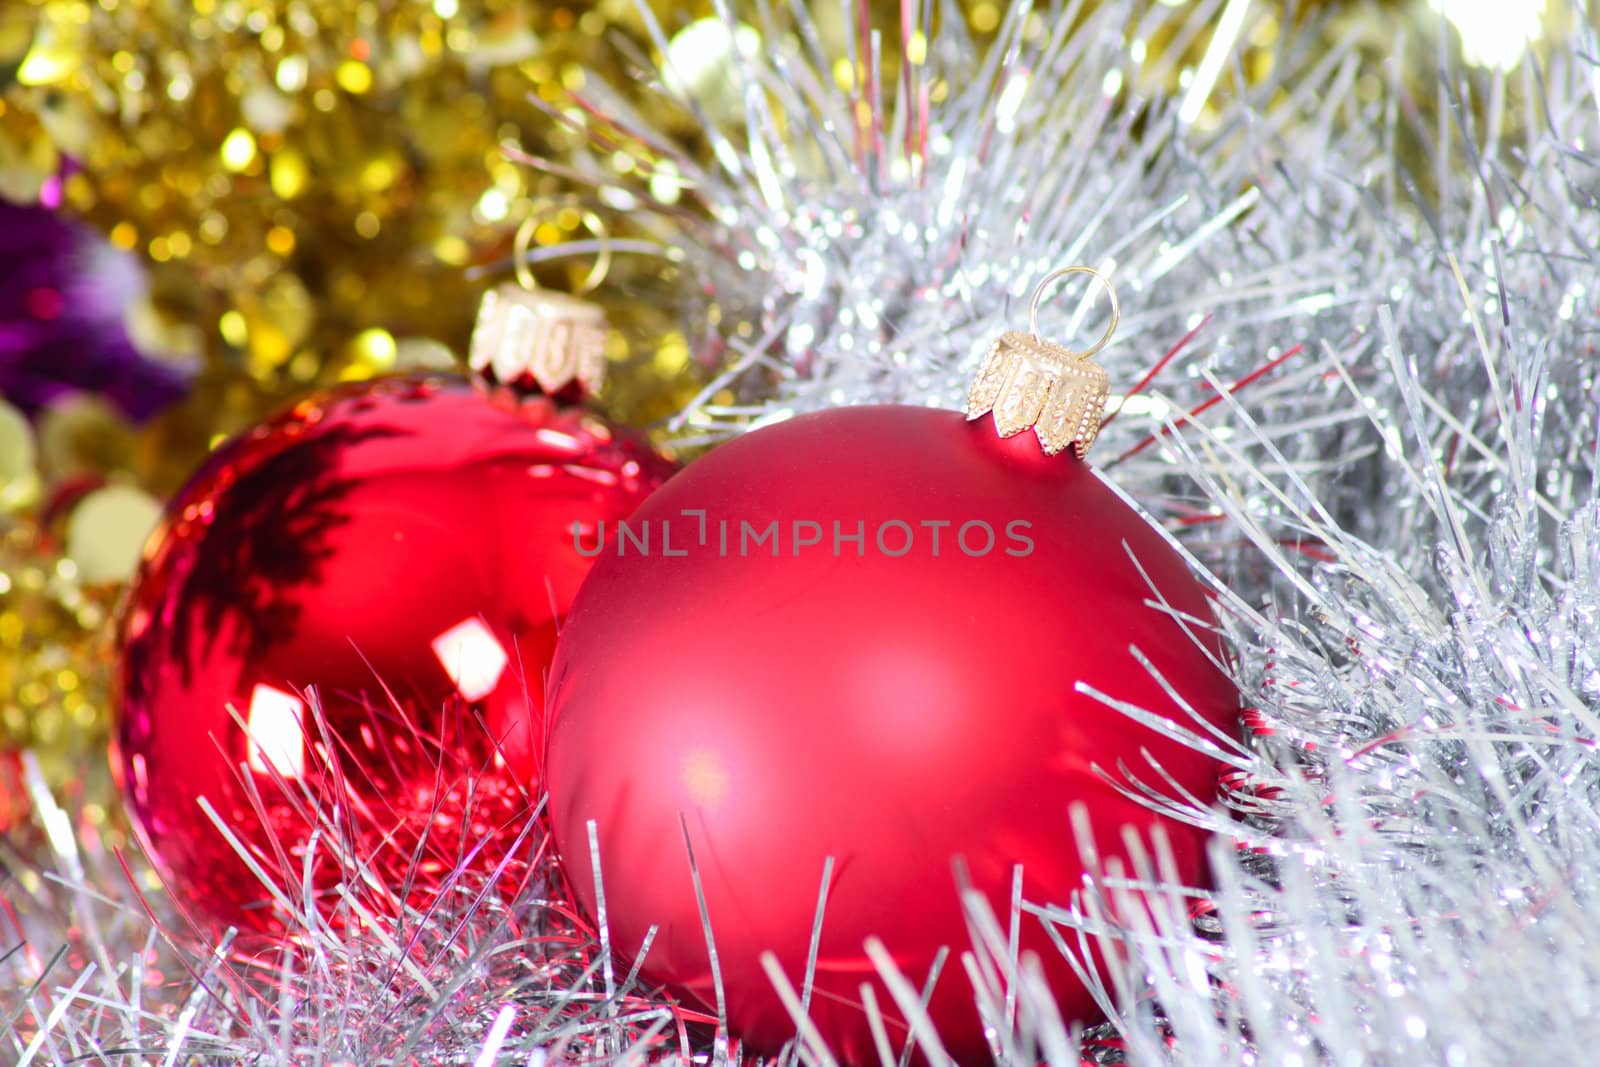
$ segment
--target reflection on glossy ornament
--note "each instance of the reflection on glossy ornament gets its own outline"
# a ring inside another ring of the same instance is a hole
[[[390,886],[434,887],[482,840],[518,831],[537,768],[543,680],[557,627],[591,562],[574,547],[573,524],[588,531],[627,515],[671,469],[665,459],[585,411],[538,396],[518,403],[455,380],[416,378],[367,383],[313,397],[220,448],[171,505],[147,552],[123,619],[118,764],[129,803],[149,851],[197,910],[229,922],[269,929],[279,922],[265,888],[202,809],[202,798],[278,883],[297,888],[309,853],[313,891],[329,904],[339,881],[359,893],[363,867]],[[475,863],[489,868],[502,857],[491,846]]]

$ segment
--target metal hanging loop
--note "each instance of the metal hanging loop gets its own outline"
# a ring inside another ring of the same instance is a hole
[[[546,209],[559,206],[555,202],[545,201],[534,205],[517,229],[513,244],[513,267],[518,284],[526,291],[532,292],[541,289],[528,261],[533,236],[545,215]],[[600,248],[588,275],[573,295],[583,295],[597,290],[608,275],[613,256],[608,231],[603,220],[593,210],[583,209],[579,218],[600,243]]]
[[[1110,322],[1100,338],[1092,347],[1082,352],[1071,352],[1072,356],[1079,359],[1089,359],[1104,348],[1111,340],[1119,324],[1120,312],[1116,291],[1107,278],[1097,270],[1086,266],[1076,265],[1057,269],[1044,277],[1034,289],[1029,307],[1029,326],[1033,339],[1043,343],[1039,330],[1037,315],[1044,292],[1052,282],[1073,274],[1085,274],[1098,281],[1108,295],[1111,309]]]

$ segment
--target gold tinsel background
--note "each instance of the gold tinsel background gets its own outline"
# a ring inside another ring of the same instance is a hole
[[[128,310],[131,335],[149,354],[194,368],[188,397],[146,426],[131,427],[91,400],[48,415],[34,428],[0,404],[0,748],[33,747],[56,782],[73,781],[105,745],[110,619],[158,499],[176,488],[207,450],[306,388],[406,368],[452,366],[464,349],[479,294],[507,273],[513,232],[528,219],[536,249],[590,235],[607,240],[628,233],[628,219],[577,197],[559,178],[511,162],[505,144],[557,161],[593,147],[549,118],[596,76],[624,88],[643,75],[625,57],[651,53],[637,0],[6,0],[0,8],[0,197],[28,203],[70,159],[77,165],[64,187],[66,209],[145,262],[150,294]],[[599,296],[615,326],[607,351],[615,366],[602,403],[618,419],[646,426],[675,411],[715,369],[698,365],[675,313],[675,293],[686,283],[664,259],[619,255]],[[1311,32],[1355,44],[1372,67],[1361,83],[1374,93],[1398,61],[1417,101],[1430,102],[1438,48],[1460,49],[1428,0],[1258,4],[1240,51],[1245,78],[1266,78],[1280,33]],[[727,36],[687,37],[713,15],[711,3],[648,2],[666,32],[699,48]],[[636,94],[648,117],[692,147],[704,144],[689,112],[663,114],[660,95]],[[959,8],[980,47],[1001,23],[1002,0],[963,0]],[[1181,49],[1180,72],[1200,60],[1209,36],[1174,33],[1146,44],[1153,59]],[[588,275],[591,262],[548,262],[537,270],[542,284],[569,289]],[[71,474],[105,486],[70,508],[61,505],[60,484]],[[611,150],[607,164],[623,175],[642,164],[635,147]],[[870,0],[871,17],[886,29],[898,20],[898,2]],[[812,5],[825,33],[845,17],[838,3]],[[695,67],[716,78],[716,57],[700,54]]]

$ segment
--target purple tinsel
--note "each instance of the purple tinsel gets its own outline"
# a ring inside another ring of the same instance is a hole
[[[124,326],[124,311],[144,283],[134,260],[52,209],[59,200],[59,181],[51,182],[40,206],[20,205],[0,199],[0,396],[28,413],[39,411],[67,393],[86,392],[102,395],[135,420],[146,419],[183,394],[186,379],[180,369],[145,358],[133,345]]]

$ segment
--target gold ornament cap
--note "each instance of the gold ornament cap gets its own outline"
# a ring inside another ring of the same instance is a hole
[[[1046,455],[1054,455],[1071,446],[1082,460],[1099,432],[1110,390],[1107,372],[1090,358],[1109,342],[1121,317],[1114,290],[1103,276],[1089,267],[1073,266],[1055,271],[1042,280],[1033,292],[1029,315],[1031,333],[1008,331],[992,342],[973,381],[966,406],[969,422],[991,413],[1000,437],[1010,437],[1032,426]],[[1041,296],[1051,281],[1073,274],[1086,274],[1099,281],[1110,296],[1111,322],[1097,343],[1086,351],[1078,353],[1039,337],[1037,315]]]
[[[603,385],[605,370],[604,346],[607,326],[603,311],[596,304],[562,293],[541,289],[528,289],[509,281],[484,294],[470,344],[469,365],[475,374],[497,385],[535,387],[550,396],[576,380],[591,396]]]

